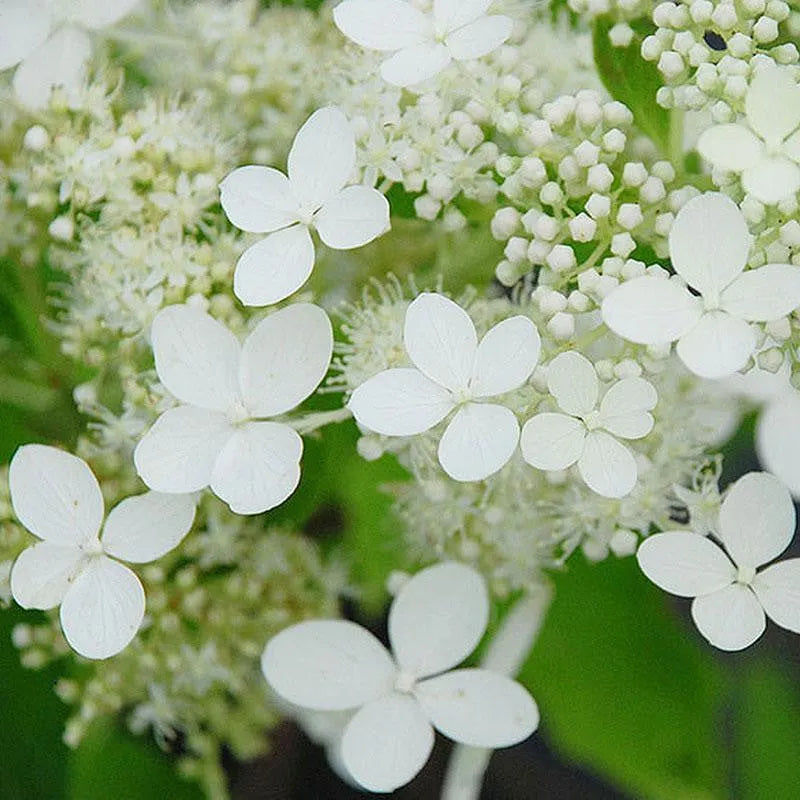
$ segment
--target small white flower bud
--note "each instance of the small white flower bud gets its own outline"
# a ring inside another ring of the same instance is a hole
[[[588,242],[593,240],[597,229],[597,223],[587,214],[582,212],[568,222],[568,226],[572,237],[575,241],[582,242]]]
[[[592,193],[586,202],[585,207],[586,212],[594,219],[601,219],[605,218],[609,215],[611,204],[610,197],[606,195],[596,193]]]
[[[621,22],[616,24],[608,31],[609,40],[613,47],[627,47],[632,41],[634,34],[633,30],[627,23]]]
[[[780,227],[779,232],[780,240],[786,245],[793,248],[800,247],[800,223],[796,220],[790,220]]]
[[[574,269],[577,265],[576,257],[572,248],[563,244],[559,244],[552,248],[546,259],[547,265],[556,272],[565,272]]]
[[[619,153],[624,150],[627,142],[627,137],[622,131],[616,128],[614,128],[604,133],[602,140],[603,149],[607,152],[614,153]]]
[[[575,159],[579,166],[584,167],[589,167],[597,164],[600,152],[600,147],[587,140],[583,140],[573,151]]]
[[[646,61],[657,61],[663,52],[663,46],[660,40],[655,35],[649,35],[643,41],[640,50],[642,58]]]
[[[522,160],[518,174],[523,185],[529,187],[534,187],[539,186],[547,180],[547,173],[545,165],[543,161],[537,157],[525,157]]]
[[[624,165],[622,177],[622,181],[625,186],[632,187],[637,187],[642,185],[648,177],[648,173],[646,168],[642,162],[629,162]]]
[[[622,258],[627,258],[637,245],[629,233],[625,232],[616,234],[612,237],[611,246],[610,248],[612,253]]]
[[[69,241],[73,239],[74,233],[74,223],[70,217],[63,215],[53,220],[48,227],[48,232],[51,237],[57,240],[64,241]]]
[[[529,242],[524,238],[517,236],[513,236],[508,241],[505,247],[504,252],[505,258],[513,264],[519,264],[523,262],[527,259],[527,254]]]
[[[609,541],[609,548],[614,555],[619,558],[631,556],[636,552],[638,544],[638,537],[633,531],[626,529],[617,529]]]
[[[603,117],[603,111],[599,103],[595,100],[587,100],[582,101],[577,104],[575,112],[575,117],[579,124],[590,128],[600,122]]]
[[[690,6],[690,15],[693,21],[699,25],[703,25],[710,21],[714,6],[710,0],[693,0]]]
[[[569,339],[574,335],[575,329],[575,322],[574,318],[571,314],[563,312],[558,312],[550,319],[546,325],[547,332],[556,340],[565,340]]]
[[[595,289],[599,284],[600,280],[600,276],[596,269],[592,268],[584,271],[578,275],[578,287],[581,292],[589,295],[593,294]]]
[[[656,216],[654,223],[654,230],[658,235],[666,237],[671,229],[675,215],[670,212],[665,212]]]
[[[356,443],[356,449],[359,455],[366,461],[374,461],[378,459],[385,453],[378,437],[373,435],[364,435],[359,438]]]
[[[616,277],[620,275],[624,265],[624,261],[621,257],[605,257],[600,265],[602,274]]]
[[[567,300],[565,296],[559,292],[542,287],[543,291],[539,295],[537,299],[540,311],[547,316],[551,316],[566,309],[567,305]]]
[[[756,358],[757,363],[760,368],[774,374],[780,369],[783,364],[784,358],[783,352],[778,347],[772,347],[760,352]]]
[[[633,259],[629,259],[624,262],[622,270],[622,277],[627,280],[631,280],[637,277],[641,277],[645,274],[646,266],[644,262]]]
[[[587,176],[587,186],[594,191],[603,193],[608,191],[613,183],[613,175],[608,166],[604,163],[600,163],[589,168]]]
[[[430,221],[436,218],[441,209],[441,203],[429,195],[425,194],[415,199],[414,204],[415,212],[419,218]]]
[[[649,204],[658,203],[666,197],[666,189],[663,182],[660,178],[653,176],[649,176],[640,189],[639,196],[642,202]]]
[[[534,223],[533,228],[534,233],[537,237],[546,241],[552,241],[558,235],[560,228],[559,222],[555,219],[545,214],[541,214]]]
[[[609,125],[616,126],[627,126],[633,124],[633,115],[630,109],[623,103],[619,101],[609,101],[603,105],[603,113],[605,120]]]
[[[778,36],[779,32],[778,27],[778,23],[775,19],[765,16],[761,16],[755,23],[752,30],[753,37],[755,41],[762,44],[774,41]]]
[[[468,151],[474,149],[484,141],[484,135],[482,129],[477,125],[473,123],[465,123],[459,127],[456,135],[456,139],[458,143],[463,149]]]
[[[718,28],[723,31],[727,31],[733,29],[737,23],[737,13],[733,3],[723,2],[716,6],[710,18]]]
[[[518,230],[520,223],[520,214],[514,207],[504,207],[496,211],[492,219],[490,226],[491,233],[496,240],[501,241],[507,240]]]
[[[553,134],[549,123],[543,119],[531,121],[526,128],[526,135],[531,141],[534,147],[542,147],[548,144],[553,139]]]
[[[614,376],[620,380],[627,378],[640,377],[643,371],[641,366],[635,359],[628,358],[622,360],[614,366]]]
[[[584,294],[578,290],[573,290],[567,298],[567,306],[569,310],[578,313],[582,313],[588,311],[590,304],[590,299]]]
[[[659,58],[658,63],[658,70],[669,80],[675,79],[683,72],[685,65],[683,58],[678,52],[671,51],[664,51]]]
[[[789,339],[792,334],[791,324],[788,317],[781,317],[780,319],[771,321],[765,324],[765,330],[768,335],[777,341],[784,341]]]
[[[564,194],[559,184],[551,181],[545,184],[541,189],[539,193],[539,198],[542,203],[546,205],[556,206],[561,205],[564,199]]]
[[[687,55],[692,47],[697,42],[692,31],[684,30],[675,35],[672,46],[674,50],[683,56]]]
[[[518,266],[503,258],[497,265],[495,269],[495,276],[500,283],[507,287],[511,287],[522,277]]]
[[[513,157],[508,155],[502,155],[495,161],[495,169],[502,177],[507,177],[516,171],[517,163]]]
[[[764,220],[766,212],[765,205],[750,195],[746,195],[740,206],[743,215],[747,221],[753,224],[759,224]]]
[[[559,177],[568,182],[577,180],[580,175],[581,169],[574,156],[568,155],[563,158],[559,163],[558,168]]]
[[[632,230],[639,226],[643,220],[643,214],[639,205],[635,203],[622,203],[618,210],[616,219],[618,224],[627,230]]]
[[[23,139],[23,146],[27,149],[34,152],[42,152],[50,143],[50,136],[46,129],[41,125],[34,125],[25,132]]]

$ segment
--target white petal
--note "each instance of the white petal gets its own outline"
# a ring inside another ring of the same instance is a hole
[[[284,413],[294,408],[313,393],[327,373],[333,350],[333,335],[331,323],[325,311],[317,305],[297,302],[271,314],[259,323],[243,343],[240,369],[240,381],[245,404],[252,416],[269,417]]]
[[[800,395],[795,391],[788,392],[784,395],[767,405],[760,415],[756,427],[756,448],[759,459],[765,469],[777,476],[789,489],[795,497],[800,497]]]
[[[797,163],[800,163],[800,130],[799,130],[784,140],[782,148],[784,154]]]
[[[800,559],[795,558],[780,562],[769,567],[757,574],[752,583],[752,588],[768,617],[780,626],[800,634]]]
[[[557,413],[543,413],[535,416],[528,420],[523,427],[520,442],[521,449],[524,459],[533,467],[544,470],[560,470],[565,469],[575,463],[582,454],[587,430],[583,422],[573,417]]]
[[[192,527],[195,514],[195,502],[193,496],[180,494],[165,494],[151,491],[140,495],[124,499],[111,510],[106,521],[101,539],[104,552],[111,556],[133,563],[146,563],[158,559],[176,547]]]
[[[114,24],[132,12],[142,0],[70,0],[69,7],[69,19],[85,27],[92,29],[102,28]]]
[[[359,423],[375,432],[391,436],[409,436],[424,432],[440,422],[455,407],[450,393],[415,369],[397,368],[380,372],[355,389],[347,405]]]
[[[356,782],[369,791],[388,793],[412,780],[425,764],[433,747],[434,733],[418,702],[410,695],[393,692],[367,704],[356,713],[345,729],[341,745],[341,754],[345,766]]]
[[[734,123],[711,126],[701,134],[697,144],[697,149],[701,156],[717,168],[725,171],[740,172],[756,165],[762,156],[764,148],[762,143],[747,126]]]
[[[501,469],[509,460],[516,449],[519,438],[519,425],[513,412],[506,407],[488,403],[468,403],[460,408],[445,430],[439,443],[438,452],[439,462],[448,475],[457,481],[472,481],[483,480]]]
[[[26,528],[41,539],[60,545],[78,545],[97,538],[104,515],[104,503],[98,482],[88,465],[82,459],[53,447],[32,444],[20,447],[12,459],[9,469],[9,484],[12,506],[17,517]]]
[[[255,306],[271,305],[285,299],[302,287],[313,270],[315,255],[313,242],[306,226],[298,224],[271,234],[247,249],[238,260],[234,276],[234,292],[244,305]]]
[[[630,450],[605,431],[595,430],[586,435],[583,452],[577,462],[579,471],[584,481],[591,490],[605,497],[619,498],[628,494],[635,486],[638,474],[635,460]]]
[[[719,517],[720,538],[736,564],[740,567],[757,567],[774,559],[786,549],[791,541],[795,530],[795,512],[789,491],[778,479],[768,473],[750,472],[735,482],[721,505]]]
[[[231,223],[242,230],[254,233],[269,233],[288,226],[298,221],[299,208],[288,179],[284,174],[275,169],[262,166],[249,165],[232,170],[220,184],[220,201],[224,211]]]
[[[765,204],[772,205],[792,196],[800,189],[800,166],[783,156],[762,158],[757,165],[743,172],[742,177],[742,185],[746,192]]]
[[[168,493],[187,493],[197,491],[209,485],[214,463],[233,432],[233,428],[225,415],[188,406],[180,406],[163,413],[134,449],[134,461],[137,472],[147,486],[152,490]]]
[[[591,362],[579,353],[571,350],[557,355],[547,366],[547,382],[549,391],[555,398],[560,408],[568,414],[579,416],[586,415],[594,409],[597,402],[599,387],[597,375]]]
[[[453,31],[477,20],[486,14],[493,0],[434,0],[433,9],[434,19],[438,30],[448,32]]]
[[[430,43],[404,48],[381,64],[381,75],[387,83],[401,87],[410,87],[425,81],[441,72],[452,60],[446,45]]]
[[[51,20],[45,0],[4,0],[0,5],[0,70],[4,70],[17,64],[38,48],[48,37],[51,27]]]
[[[261,658],[262,671],[270,686],[287,701],[304,708],[326,711],[338,711],[357,707],[384,694],[392,689],[396,673],[396,667],[386,649],[369,631],[354,623],[343,620],[310,620],[293,625],[280,632],[268,642]]]
[[[734,583],[718,591],[694,599],[691,609],[692,616],[699,631],[711,644],[720,649],[728,651],[736,651],[746,648],[757,640],[765,630],[765,616],[762,607],[751,589],[739,583]]]
[[[328,106],[314,112],[298,131],[288,156],[288,175],[295,195],[301,204],[311,211],[315,211],[327,201],[333,198],[344,186],[352,174],[355,164],[355,138],[351,125],[343,112],[335,106]]]
[[[456,392],[467,388],[473,372],[477,349],[477,337],[474,325],[466,311],[450,299],[435,293],[421,293],[409,306],[405,316],[404,337],[405,347],[411,360],[418,369],[434,382]]]
[[[745,103],[747,118],[750,125],[768,144],[777,144],[800,126],[800,88],[790,68],[767,68],[758,72],[752,81],[746,96]]]
[[[649,536],[640,545],[637,554],[638,563],[645,575],[660,588],[672,594],[685,597],[694,597],[714,592],[724,588],[736,580],[736,568],[719,546],[706,537],[692,532],[680,531],[670,531]]]
[[[702,315],[702,302],[682,286],[668,279],[648,276],[643,276],[624,283],[607,295],[602,302],[603,321],[613,332],[630,341],[643,344],[666,344],[677,339],[693,327]]]
[[[67,592],[61,605],[60,614],[61,626],[68,643],[79,654],[90,659],[104,659],[117,654],[125,648],[135,636],[143,619],[145,608],[145,594],[141,583],[136,575],[124,565],[104,556],[94,558],[80,574]]]
[[[284,424],[269,422],[250,422],[237,428],[224,446],[214,466],[210,484],[215,494],[229,504],[232,511],[239,514],[258,514],[280,505],[295,491],[300,479],[300,460],[303,448],[302,439],[293,429]]]
[[[527,738],[538,728],[539,716],[537,705],[527,690],[517,682],[505,676],[482,669],[463,669],[446,673],[419,683],[414,692],[424,711],[436,729],[449,738],[463,744],[484,748],[509,747]]]
[[[181,401],[209,410],[226,411],[236,403],[239,394],[238,373],[240,346],[235,336],[223,325],[201,310],[183,304],[166,307],[157,314],[152,324],[151,337],[156,369],[160,380],[169,391]]]
[[[388,201],[381,192],[367,186],[357,185],[347,187],[325,203],[314,217],[314,224],[323,242],[330,248],[343,250],[355,248],[365,245],[390,229]]]
[[[85,552],[76,546],[69,546],[47,542],[40,542],[23,550],[14,563],[10,578],[12,595],[19,605],[27,609],[50,609],[59,605],[83,566],[85,557]]]
[[[474,397],[489,397],[499,395],[517,388],[527,381],[538,361],[541,347],[541,340],[535,324],[527,317],[517,315],[501,322],[492,327],[481,340],[478,346],[470,388]]]
[[[486,628],[489,612],[489,600],[485,582],[482,576],[470,567],[452,561],[425,568],[414,575],[397,594],[390,609],[388,623],[389,635],[394,655],[401,669],[416,677],[423,677],[444,671],[458,664],[475,649]]]
[[[787,264],[768,264],[757,269],[747,271],[734,280],[722,294],[721,307],[733,315],[749,321],[772,321],[789,314],[800,305],[800,267]]]
[[[451,56],[458,61],[479,58],[495,50],[508,40],[513,30],[513,22],[511,18],[501,15],[490,15],[477,20],[454,31],[447,36],[445,42]]]
[[[382,51],[392,51],[423,43],[432,37],[433,32],[430,18],[411,4],[402,0],[346,0],[334,8],[333,12],[335,24],[345,36],[365,48]]]
[[[654,420],[649,411],[655,407],[658,401],[658,395],[652,384],[641,378],[634,377],[621,380],[611,386],[602,399],[599,409],[601,424],[605,429],[617,436],[628,439],[638,439],[647,435],[653,428]]]
[[[707,297],[718,298],[720,293],[743,269],[747,261],[752,241],[746,222],[737,205],[727,195],[709,192],[693,198],[679,210],[669,234],[669,248],[673,267],[691,286]]]
[[[676,352],[688,369],[700,377],[715,379],[727,377],[745,366],[754,351],[756,342],[755,335],[748,323],[723,311],[705,313],[698,323],[678,341]]]
[[[63,87],[68,93],[79,89],[84,83],[87,63],[91,55],[91,42],[85,32],[74,28],[64,27],[57,31],[34,51],[27,56],[18,67],[12,81],[14,90],[21,103],[33,109],[43,108],[48,104],[53,87]]]

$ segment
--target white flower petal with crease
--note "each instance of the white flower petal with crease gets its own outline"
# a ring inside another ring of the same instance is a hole
[[[616,436],[628,439],[638,439],[647,435],[653,428],[654,421],[650,412],[658,403],[658,395],[652,384],[642,378],[630,377],[619,381],[610,387],[604,396],[599,406],[600,425]]]
[[[125,648],[135,636],[143,619],[145,607],[145,594],[138,577],[127,567],[105,556],[99,556],[92,559],[67,592],[61,605],[60,618],[65,637],[72,648],[81,655],[90,659],[104,659],[117,654]]]
[[[437,28],[442,31],[451,32],[475,21],[486,14],[493,0],[434,0],[433,7],[433,13]]]
[[[768,144],[777,145],[800,126],[800,88],[790,69],[778,67],[767,67],[759,71],[752,80],[745,99],[746,116],[750,125]]]
[[[749,321],[769,321],[776,320],[790,313],[800,305],[800,267],[788,264],[768,264],[759,268],[742,273],[723,291],[721,299],[721,308],[734,316]]]
[[[638,548],[637,559],[642,570],[649,579],[662,589],[672,594],[684,597],[695,597],[718,591],[735,582],[737,570],[719,546],[704,536],[689,531],[669,531],[647,537]]]
[[[5,70],[19,63],[44,43],[51,31],[52,21],[48,8],[48,3],[43,0],[4,0],[0,6],[0,70]]]
[[[752,588],[768,617],[779,626],[800,634],[800,559],[790,559],[770,566],[758,573],[752,583]]]
[[[750,588],[738,583],[734,583],[721,590],[695,598],[692,604],[691,613],[699,631],[711,644],[720,649],[728,651],[736,651],[746,648],[761,636],[765,628],[765,614],[757,598]]]
[[[800,166],[783,156],[765,157],[755,166],[745,170],[742,174],[742,185],[746,192],[767,205],[773,205],[795,194],[800,188]]]
[[[140,4],[141,0],[69,0],[69,15],[68,19],[91,29],[97,29],[109,26],[117,22],[129,14]]]
[[[96,478],[86,463],[81,459],[57,448],[35,444],[21,446],[15,453],[9,467],[9,485],[12,507],[20,522],[34,535],[53,544],[77,546],[96,539],[104,516],[104,506],[102,494]]]
[[[745,366],[755,350],[756,338],[748,323],[723,311],[715,311],[704,314],[697,325],[679,339],[676,349],[677,354],[690,371],[703,378],[716,379],[727,377]]]
[[[549,391],[555,398],[559,406],[565,413],[577,416],[583,416],[590,413],[596,406],[599,390],[599,382],[593,365],[587,358],[574,351],[567,351],[555,357],[547,367],[547,383]]]
[[[485,630],[489,616],[489,600],[485,582],[478,572],[469,567],[453,562],[445,562],[422,570],[414,575],[395,597],[389,613],[388,628],[393,652],[401,669],[414,677],[427,677],[451,668],[459,663],[475,649]]]
[[[434,727],[450,739],[473,747],[492,748],[507,747],[518,743],[529,737],[538,727],[539,713],[535,702],[524,687],[508,677],[483,669],[461,669],[420,682],[415,689],[414,693]]]
[[[528,380],[538,362],[541,346],[539,334],[534,323],[526,317],[518,315],[502,321],[491,328],[481,340],[478,346],[470,388],[474,397],[489,397],[499,395],[516,389]]]
[[[400,50],[381,64],[381,75],[387,83],[401,87],[409,87],[417,85],[433,77],[443,70],[451,61],[451,55],[445,44],[427,43]]]
[[[226,215],[233,225],[242,230],[253,233],[271,233],[299,221],[299,207],[288,178],[278,170],[264,166],[248,165],[236,169],[227,175],[220,184],[220,201]]]
[[[472,481],[483,480],[501,469],[509,460],[516,449],[519,438],[519,425],[515,415],[508,407],[487,403],[467,403],[459,409],[444,431],[438,447],[438,456],[441,466],[449,476],[458,481]]]
[[[759,416],[756,428],[755,442],[759,460],[766,470],[772,473],[782,481],[796,498],[800,498],[800,393],[792,389],[766,405]]]
[[[511,18],[501,15],[489,15],[464,26],[452,32],[446,37],[445,42],[451,56],[455,59],[460,61],[480,58],[495,50],[508,40],[513,30],[513,22]]]
[[[533,467],[544,470],[560,470],[565,469],[575,463],[583,452],[587,431],[583,421],[567,415],[556,413],[541,413],[528,420],[523,427],[520,439],[520,444],[523,457]]]
[[[10,578],[12,597],[22,608],[47,610],[59,605],[84,565],[86,554],[79,547],[43,542],[39,542],[22,551],[14,563]]]
[[[636,462],[630,450],[609,434],[599,429],[587,434],[583,451],[577,463],[581,476],[589,488],[604,497],[619,498],[629,494],[636,484],[637,476]]]
[[[310,620],[290,626],[271,638],[262,654],[261,665],[266,679],[275,691],[287,701],[306,708],[324,711],[336,711],[354,708],[377,698],[391,690],[397,669],[385,647],[370,633],[359,625],[345,620]]]
[[[342,33],[357,44],[368,49],[383,51],[395,51],[421,44],[432,38],[433,31],[429,17],[409,3],[402,0],[346,0],[335,7],[333,13],[335,23]]]
[[[326,201],[314,217],[314,225],[323,242],[330,248],[344,250],[360,247],[372,241],[390,229],[390,211],[388,202],[382,193],[371,187],[360,185],[347,187],[330,199]]]
[[[727,171],[739,172],[758,165],[764,150],[763,144],[759,139],[748,127],[735,123],[710,126],[701,135],[697,144],[698,151],[703,158],[719,169]]]

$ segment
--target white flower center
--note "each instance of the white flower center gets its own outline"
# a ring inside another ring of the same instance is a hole
[[[738,568],[736,581],[741,584],[750,585],[752,582],[756,574],[755,568],[750,566],[740,566]]]
[[[716,293],[703,295],[703,306],[705,311],[708,312],[719,310],[720,306],[720,296]]]
[[[601,427],[601,420],[599,411],[593,410],[582,418],[585,425],[590,432],[600,427]]]
[[[319,209],[308,206],[300,206],[298,213],[298,219],[301,224],[307,227],[312,227],[314,216]]]
[[[250,418],[250,414],[248,410],[241,399],[237,399],[233,405],[227,410],[227,418],[232,425],[239,425]]]
[[[102,544],[98,538],[95,538],[81,545],[81,550],[89,557],[101,555],[103,554]]]
[[[408,672],[400,670],[397,674],[394,686],[395,690],[401,693],[408,694],[413,690],[417,680],[416,676]]]
[[[452,396],[454,401],[458,406],[470,402],[474,399],[472,389],[467,387],[452,391]]]

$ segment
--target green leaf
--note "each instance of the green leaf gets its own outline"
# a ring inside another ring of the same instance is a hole
[[[639,129],[652,139],[666,157],[671,154],[671,124],[670,113],[656,103],[656,91],[663,85],[657,67],[640,56],[641,41],[655,29],[643,20],[632,24],[634,36],[628,47],[613,47],[607,34],[615,22],[605,17],[599,17],[593,26],[593,47],[595,63],[604,86],[613,97],[626,105],[633,113],[635,122]]]
[[[668,596],[644,580],[633,557],[591,566],[578,556],[565,574],[557,576],[555,598],[539,639],[521,677],[541,706],[543,734],[569,758],[603,774],[633,795],[651,800],[696,800],[725,797],[725,748],[718,734],[718,697],[726,682],[712,651],[688,626],[684,626],[670,613]]]

